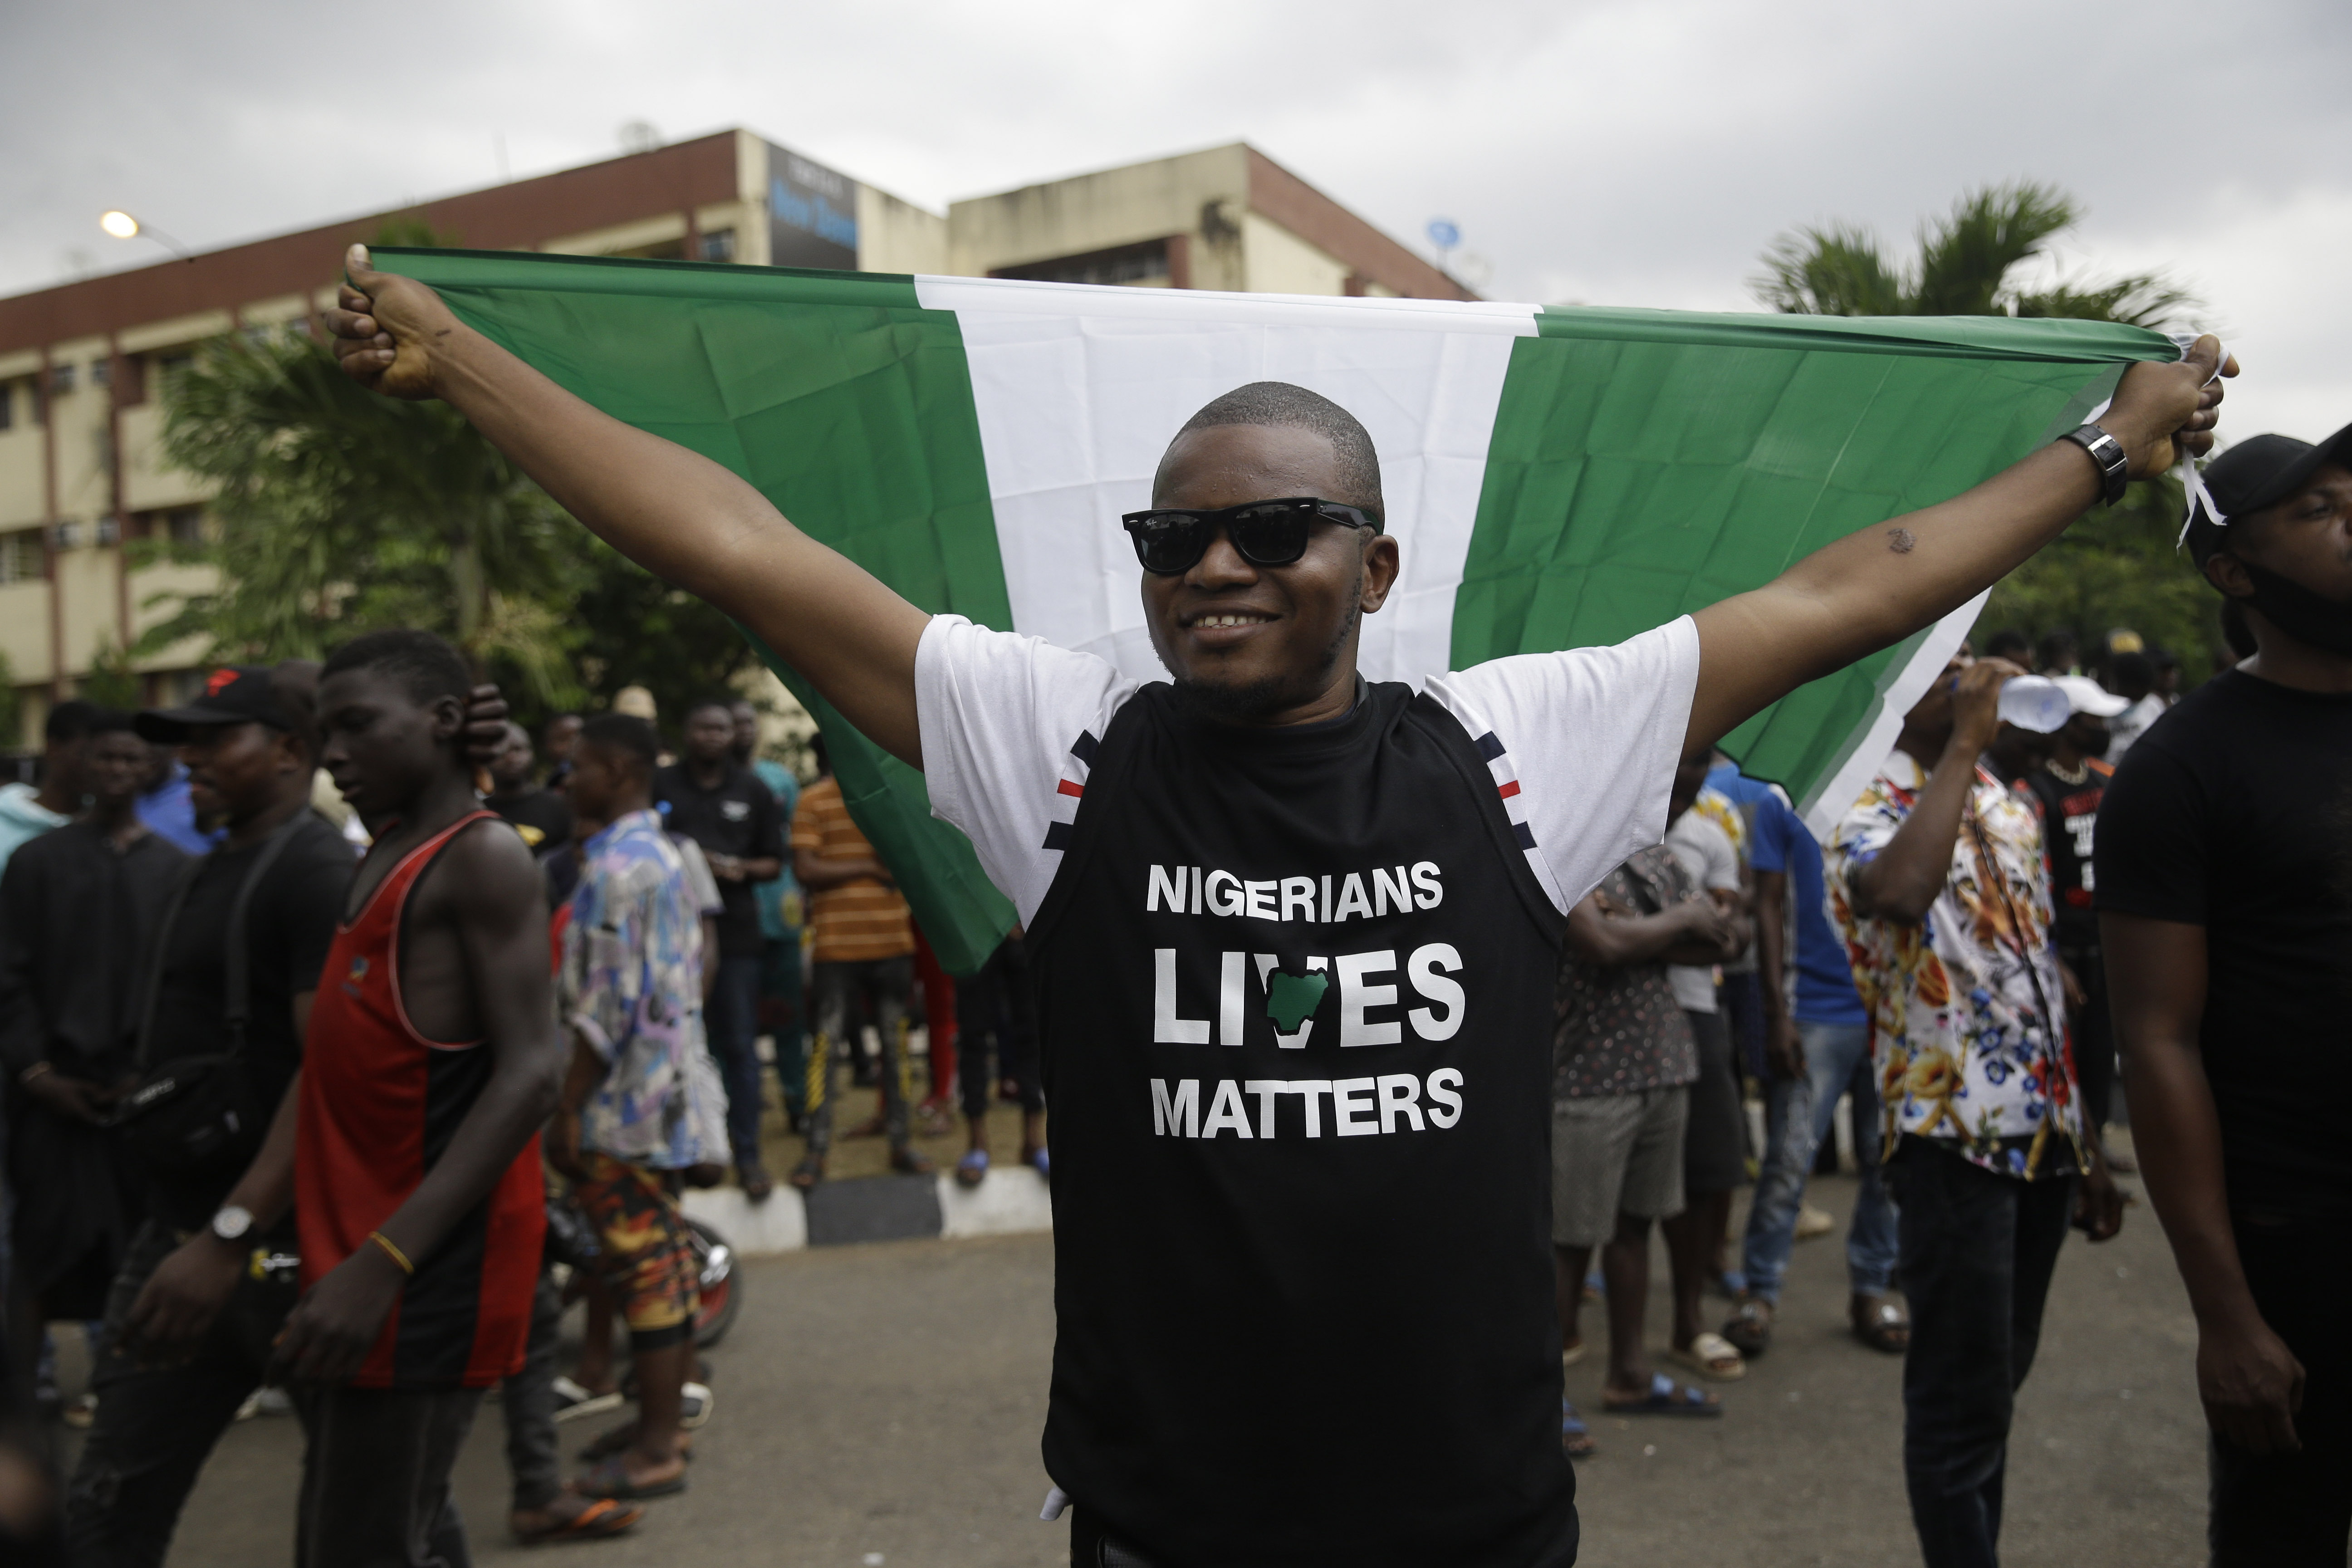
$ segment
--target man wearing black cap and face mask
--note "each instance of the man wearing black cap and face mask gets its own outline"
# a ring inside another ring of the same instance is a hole
[[[2252,437],[2216,459],[2203,476],[2211,504],[2195,503],[2186,540],[2206,579],[2241,612],[2259,652],[2185,698],[2121,763],[2102,803],[2095,847],[2095,897],[2140,1164],[2199,1320],[2198,1381],[2212,1432],[2210,1538],[2215,1564],[2342,1565],[2352,1531],[2352,1354],[2339,1325],[2352,1275],[2344,1239],[2352,1214],[2352,1148],[2339,1120],[2352,1083],[2345,1026],[2352,994],[2352,426],[2316,446],[2273,434]]]
[[[155,1564],[163,1559],[180,1508],[214,1443],[257,1385],[296,1289],[291,1262],[294,1108],[302,1033],[353,864],[351,846],[309,806],[316,751],[310,701],[315,666],[219,668],[188,705],[139,715],[141,735],[179,746],[199,816],[226,822],[226,841],[191,867],[168,893],[141,996],[137,1054],[140,1082],[120,1131],[146,1170],[147,1221],[132,1240],[108,1299],[106,1343],[93,1381],[100,1398],[95,1425],[68,1489],[68,1531],[78,1564]]]

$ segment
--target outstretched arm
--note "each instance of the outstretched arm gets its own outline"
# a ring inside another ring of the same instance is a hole
[[[391,1248],[414,1264],[425,1258],[467,1215],[483,1203],[556,1106],[563,1064],[550,991],[547,916],[541,878],[521,840],[510,832],[474,830],[462,833],[444,850],[446,888],[465,889],[447,902],[485,1040],[475,1048],[490,1052],[489,1077],[441,1154],[400,1206],[377,1229],[393,1248],[363,1244],[307,1292],[289,1317],[272,1359],[271,1377],[331,1384],[349,1381],[365,1360],[406,1277]]]
[[[2056,537],[2099,497],[2098,469],[2086,452],[2071,442],[2056,442],[1950,500],[1858,531],[1811,553],[1764,586],[1698,611],[1700,668],[1685,745],[1705,746],[1795,688],[1895,643],[1969,601]],[[2220,342],[2208,335],[2179,363],[2135,363],[2124,374],[2113,404],[2099,422],[2128,453],[2132,477],[2145,478],[2210,448],[2222,389],[2215,375],[2237,374],[2234,360],[2222,365]]]
[[[795,529],[752,487],[719,464],[599,412],[459,321],[432,289],[414,280],[372,270],[365,247],[354,246],[347,257],[341,307],[325,318],[344,370],[363,384],[394,397],[445,399],[589,529],[652,574],[732,615],[809,680],[866,736],[909,764],[920,767],[914,690],[914,655],[928,616],[856,564]]]

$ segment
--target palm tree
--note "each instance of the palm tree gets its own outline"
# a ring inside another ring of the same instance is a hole
[[[2160,273],[2058,281],[2029,292],[2012,276],[2082,216],[2074,199],[2053,186],[2021,181],[1966,193],[1948,216],[1920,225],[1916,264],[1890,262],[1874,234],[1838,222],[1787,232],[1773,241],[1751,286],[1762,302],[1784,312],[1839,315],[2000,315],[2106,321],[2161,330],[2180,327],[2199,301]],[[2118,507],[2094,511],[1996,586],[1981,624],[2042,632],[2064,627],[2086,651],[2103,647],[2110,629],[2127,626],[2180,654],[2187,677],[2198,679],[2208,670],[2219,627],[2210,593],[2177,563],[2172,547],[2183,504],[2179,484],[2168,476],[2135,484]]]
[[[145,651],[200,634],[230,657],[316,657],[328,644],[380,626],[414,626],[442,633],[482,668],[499,667],[542,702],[577,698],[567,653],[575,636],[563,607],[585,582],[575,531],[554,502],[446,405],[382,400],[344,376],[328,353],[298,330],[214,339],[165,388],[164,448],[172,463],[215,483],[213,540],[166,552],[218,567],[219,585],[209,592],[160,595],[177,608],[140,640]]]
[[[1948,216],[1921,224],[1916,265],[1889,263],[1875,234],[1842,222],[1800,228],[1779,236],[1762,258],[1765,270],[1750,281],[1760,300],[1783,312],[1835,315],[2003,315],[2102,320],[2150,327],[2169,326],[2197,301],[2160,274],[2137,274],[2097,282],[2060,282],[2038,292],[2026,292],[2010,279],[2019,266],[2045,253],[2050,240],[2078,222],[2082,212],[2072,197],[2053,186],[2021,181],[1965,194]]]

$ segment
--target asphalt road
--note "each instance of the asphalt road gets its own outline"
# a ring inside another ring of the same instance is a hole
[[[1051,1239],[1037,1237],[832,1248],[748,1263],[746,1308],[733,1337],[711,1354],[719,1398],[685,1496],[653,1503],[650,1520],[629,1539],[566,1551],[565,1563],[613,1568],[790,1564],[793,1568],[1037,1568],[1065,1561],[1065,1531],[1034,1518],[1047,1483],[1036,1456],[1050,1340]],[[1859,1347],[1844,1331],[1842,1231],[1799,1247],[1777,1343],[1727,1395],[1722,1421],[1597,1421],[1601,1453],[1580,1468],[1587,1564],[1614,1565],[1880,1565],[1916,1563],[1900,1479],[1899,1361]],[[2186,1302],[2148,1210],[2135,1207],[2118,1240],[2096,1248],[2071,1237],[2056,1276],[2041,1359],[2022,1395],[2009,1472],[2004,1560],[2014,1568],[2150,1568],[2201,1562],[2204,1470]],[[223,1441],[186,1512],[172,1560],[176,1568],[229,1568],[284,1561],[289,1550],[299,1432],[283,1418],[247,1421]],[[480,1563],[518,1563],[542,1555],[510,1543],[499,1413],[487,1405],[460,1469],[460,1494]],[[1600,1370],[1591,1363],[1571,1371],[1570,1394],[1596,1411]],[[1843,1215],[1853,1182],[1832,1177],[1815,1184],[1816,1201]],[[603,1424],[579,1421],[563,1429],[570,1450]]]

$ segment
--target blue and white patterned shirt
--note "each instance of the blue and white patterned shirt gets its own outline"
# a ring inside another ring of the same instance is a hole
[[[724,1091],[708,1052],[701,1008],[702,938],[700,914],[678,852],[664,833],[659,815],[648,809],[625,815],[586,841],[563,942],[558,985],[559,1016],[611,1066],[608,1074],[583,1111],[583,1147],[655,1168],[676,1169],[728,1158]]]

